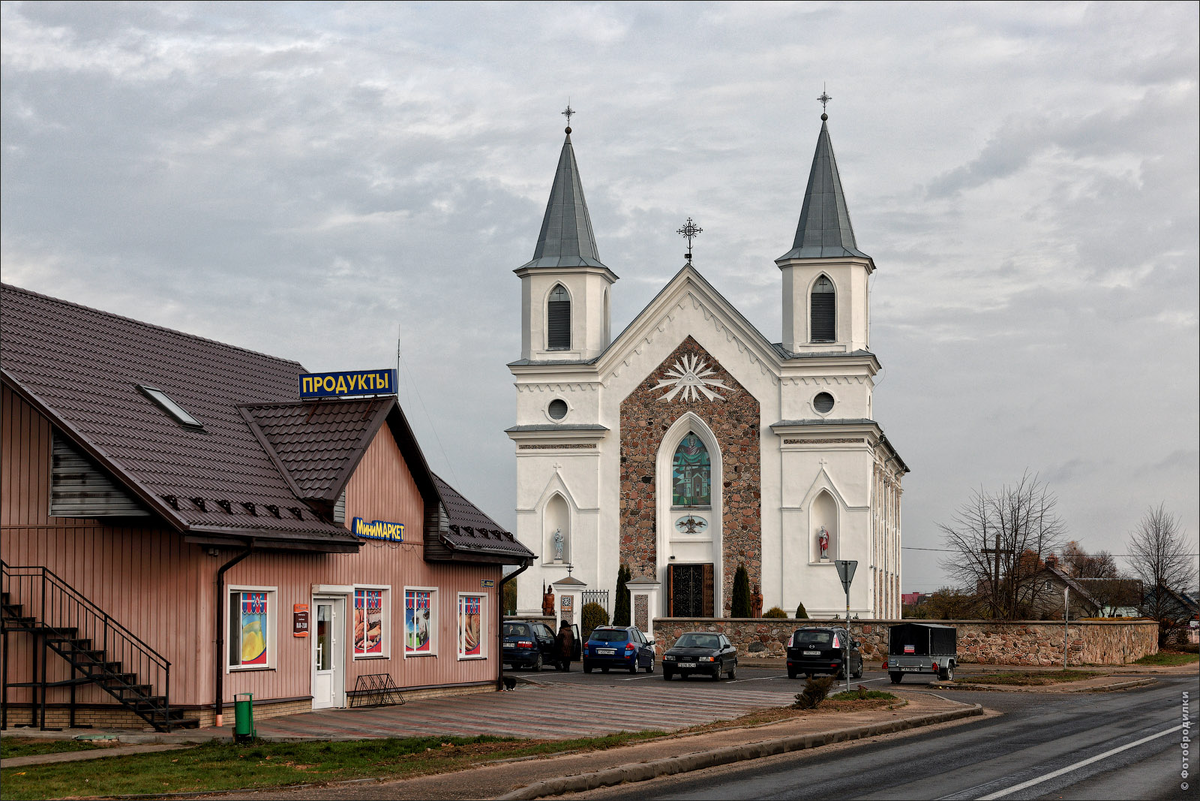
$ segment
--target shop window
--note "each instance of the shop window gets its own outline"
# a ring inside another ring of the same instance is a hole
[[[390,641],[388,621],[390,609],[390,594],[387,587],[365,587],[359,586],[354,588],[354,631],[353,652],[354,658],[387,657],[390,651]]]
[[[405,634],[404,657],[433,655],[437,654],[437,588],[405,588]]]
[[[672,480],[673,484],[673,506],[711,506],[711,465],[710,456],[705,445],[694,432],[690,431],[680,443],[674,455]]]
[[[230,669],[260,669],[274,667],[274,658],[276,630],[275,588],[255,587],[237,587],[230,589],[228,600],[229,644],[228,660]]]
[[[487,622],[486,595],[470,594],[463,593],[458,595],[458,659],[482,659],[487,657],[486,648],[487,638],[486,634]]]

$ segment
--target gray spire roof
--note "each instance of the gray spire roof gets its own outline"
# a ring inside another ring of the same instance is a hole
[[[599,260],[598,251],[573,149],[568,128],[533,258],[520,269],[542,267],[606,267]]]
[[[833,258],[847,256],[871,258],[857,249],[855,239],[824,114],[814,155],[797,230],[792,250],[778,260],[802,258]]]

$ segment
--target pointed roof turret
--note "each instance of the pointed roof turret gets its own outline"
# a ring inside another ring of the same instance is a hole
[[[599,259],[597,247],[570,136],[572,129],[568,126],[557,169],[533,258],[521,268],[554,267],[598,267],[607,269]]]
[[[777,260],[812,258],[834,258],[846,256],[871,258],[857,248],[827,125],[828,114],[822,113],[822,123],[815,151],[792,250]]]

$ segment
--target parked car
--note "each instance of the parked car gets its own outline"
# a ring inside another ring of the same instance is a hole
[[[735,679],[738,660],[736,647],[732,645],[725,635],[708,632],[690,632],[682,634],[672,647],[664,654],[662,667],[664,680],[669,681],[677,673],[684,679],[694,673],[709,675],[713,680],[719,680],[722,673],[727,673],[730,680]]]
[[[582,655],[584,673],[590,673],[595,668],[600,668],[602,672],[606,673],[613,668],[625,669],[635,674],[640,666],[649,673],[653,673],[655,657],[654,640],[649,639],[636,627],[625,627],[603,626],[593,630]]]
[[[539,671],[544,663],[559,666],[559,656],[556,650],[554,632],[541,621],[507,620],[503,624],[503,662],[515,670],[525,668]]]
[[[942,681],[952,680],[958,657],[956,641],[957,631],[955,627],[935,624],[904,623],[889,628],[889,654],[882,667],[888,671],[891,682],[898,685],[906,674],[932,674]]]
[[[863,663],[859,642],[850,638],[844,627],[809,627],[795,630],[786,648],[788,677],[794,680],[800,673],[811,679],[815,674],[832,674],[842,679],[845,675],[846,641],[850,640],[849,657],[850,675],[854,678],[861,678],[863,674]]]

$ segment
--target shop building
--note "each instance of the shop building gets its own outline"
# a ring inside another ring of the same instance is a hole
[[[252,693],[257,717],[349,705],[365,683],[395,685],[407,695],[495,690],[498,676],[500,597],[504,565],[528,566],[534,554],[431,471],[395,397],[393,372],[339,376],[370,396],[301,398],[302,365],[3,285],[0,300],[0,367],[2,371],[0,511],[0,547],[3,553],[3,712],[5,725],[212,725],[240,693]]]

